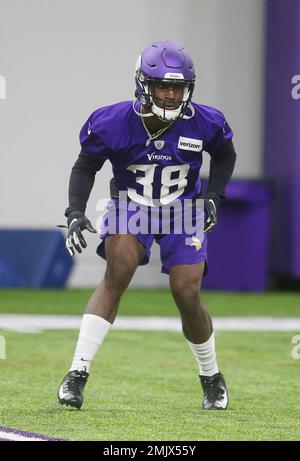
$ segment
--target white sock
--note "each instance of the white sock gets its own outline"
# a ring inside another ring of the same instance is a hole
[[[79,336],[73,360],[70,371],[75,369],[80,371],[85,368],[87,372],[89,372],[92,361],[99,347],[102,343],[108,331],[112,325],[111,323],[99,316],[91,314],[84,314],[82,320]]]
[[[199,366],[199,374],[205,376],[212,376],[219,372],[216,360],[215,344],[214,331],[209,339],[204,343],[198,344],[194,344],[188,341],[187,341],[194,355]]]

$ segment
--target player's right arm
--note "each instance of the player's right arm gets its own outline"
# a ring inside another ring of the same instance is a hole
[[[86,229],[90,232],[96,232],[89,220],[85,215],[86,205],[93,187],[96,173],[101,169],[105,161],[108,157],[108,149],[102,141],[97,133],[94,132],[93,126],[97,120],[97,111],[87,120],[80,133],[80,141],[82,148],[78,158],[73,167],[70,175],[68,196],[69,200],[69,204],[64,214],[67,218],[68,230],[68,236],[66,242],[66,247],[72,257],[75,253],[75,249],[78,253],[82,253],[82,248],[86,248],[87,244],[81,232]]]
[[[75,253],[75,249],[78,253],[82,253],[82,248],[86,248],[87,244],[81,232],[86,229],[90,232],[96,233],[96,231],[88,219],[85,215],[86,205],[93,187],[96,173],[102,168],[105,160],[99,160],[92,157],[83,151],[81,151],[77,160],[72,169],[69,182],[69,190],[68,194],[69,200],[69,205],[65,212],[65,216],[67,217],[68,235],[66,242],[66,247],[72,257]]]

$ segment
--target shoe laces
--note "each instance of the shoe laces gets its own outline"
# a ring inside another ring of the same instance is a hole
[[[207,399],[212,402],[220,399],[224,397],[225,391],[224,387],[222,384],[220,380],[206,379],[208,380],[204,380],[205,386],[205,390],[207,395]]]
[[[84,371],[80,372],[80,371],[75,370],[71,372],[70,373],[64,383],[63,388],[65,392],[70,391],[77,391],[79,385],[84,383],[86,381],[87,377],[87,373]]]

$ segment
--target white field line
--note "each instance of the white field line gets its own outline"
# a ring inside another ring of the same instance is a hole
[[[26,333],[37,333],[46,330],[75,329],[79,330],[82,316],[50,315],[40,315],[4,314],[0,314],[0,329]],[[213,318],[214,328],[217,331],[254,331],[258,332],[273,331],[300,331],[300,317],[291,318],[283,317],[218,317]],[[181,332],[181,323],[179,318],[175,317],[126,317],[118,316],[113,325],[113,329],[126,330],[141,330],[174,331]]]
[[[13,441],[45,441],[45,439],[29,436],[21,435],[13,432],[9,432],[3,431],[0,430],[0,439],[3,439]]]

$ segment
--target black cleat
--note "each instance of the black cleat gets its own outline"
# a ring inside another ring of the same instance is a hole
[[[204,397],[203,399],[202,408],[208,410],[224,410],[227,408],[229,399],[228,398],[228,393],[225,382],[223,374],[219,372],[214,375],[210,377],[204,376],[199,375],[203,391]]]
[[[82,405],[83,401],[83,390],[87,381],[89,374],[85,371],[72,370],[65,376],[58,390],[58,394],[59,403],[63,405],[69,405],[78,409],[80,409]]]

